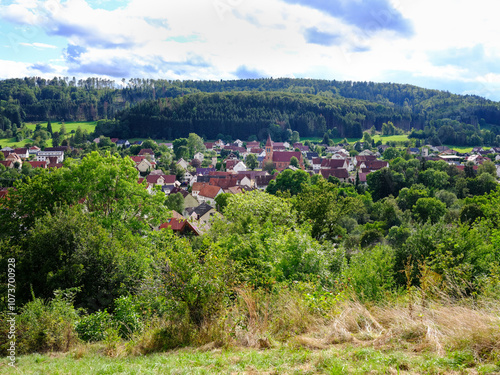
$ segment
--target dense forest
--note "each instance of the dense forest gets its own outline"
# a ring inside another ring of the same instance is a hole
[[[162,137],[171,139],[186,136],[192,131],[213,139],[219,134],[229,134],[235,138],[246,138],[252,134],[263,139],[270,130],[276,139],[283,138],[288,130],[298,130],[302,136],[322,136],[327,131],[340,137],[361,137],[364,130],[374,127],[380,131],[384,123],[392,122],[396,128],[415,131],[411,134],[416,138],[432,140],[433,145],[452,140],[464,145],[493,144],[500,133],[500,111],[498,103],[476,96],[464,96],[402,84],[279,78],[226,81],[179,81],[132,79],[119,82],[94,78],[83,80],[64,78],[45,79],[32,77],[0,81],[0,131],[15,131],[25,122],[54,120],[77,121],[101,120],[97,135],[120,137]],[[445,125],[452,127],[455,133],[446,130],[439,135],[440,128]]]

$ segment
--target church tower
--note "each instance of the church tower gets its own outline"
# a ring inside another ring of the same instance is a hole
[[[273,149],[272,142],[273,144],[269,133],[268,138],[265,147],[265,149],[266,155],[264,160],[265,162],[270,161],[272,162],[273,160]]]

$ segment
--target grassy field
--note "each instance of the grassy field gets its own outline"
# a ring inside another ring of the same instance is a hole
[[[443,356],[430,353],[417,354],[400,351],[388,351],[350,346],[341,346],[324,349],[311,348],[303,343],[284,347],[263,350],[253,349],[182,349],[169,352],[142,356],[124,356],[120,353],[104,354],[107,348],[96,346],[92,350],[76,349],[68,353],[53,353],[49,355],[35,354],[18,358],[17,368],[9,367],[4,360],[0,367],[2,374],[70,374],[74,375],[99,374],[253,374],[471,374],[491,374],[500,372],[500,364],[480,364],[474,367],[474,357],[466,351],[458,352]]]
[[[449,147],[449,148],[461,153],[468,153],[472,152],[473,148],[474,147],[461,146],[447,145],[445,146]]]
[[[72,131],[76,131],[76,129],[80,126],[83,130],[87,130],[88,134],[94,132],[96,124],[96,122],[66,122],[65,125],[67,134],[71,134]],[[29,138],[22,140],[24,141],[17,142],[15,137],[10,138],[0,138],[0,148],[5,147],[9,147],[13,148],[24,147],[28,143],[33,142]],[[60,122],[53,122],[52,127],[53,131],[60,131],[62,123]],[[26,123],[25,125],[30,129],[34,131],[36,127],[36,123]],[[48,140],[45,144],[49,147],[52,146],[52,140]],[[47,122],[40,122],[42,128],[46,128]]]
[[[155,350],[155,335],[146,333],[137,335],[130,341],[113,339],[91,344],[76,343],[65,353],[32,354],[17,357],[16,368],[9,367],[7,358],[0,359],[0,374],[11,374],[188,374],[500,374],[500,303],[495,300],[456,303],[445,299],[439,302],[413,303],[406,301],[379,306],[367,306],[355,301],[342,301],[334,308],[337,312],[321,318],[302,308],[300,303],[280,294],[276,304],[286,303],[286,316],[274,315],[284,313],[281,309],[276,310],[256,295],[245,294],[245,305],[234,307],[231,313],[243,317],[253,316],[243,330],[234,331],[234,336],[224,336],[227,328],[216,326],[222,330],[203,346],[164,351]]]
[[[70,131],[76,130],[80,126],[83,130],[87,130],[90,134],[95,130],[96,122],[64,122],[67,134],[72,132]],[[51,123],[53,131],[60,131],[62,123],[60,122],[53,122]],[[36,124],[34,123],[26,123],[27,127],[32,130],[35,130]],[[42,128],[46,128],[47,122],[40,122]]]
[[[376,135],[372,137],[375,142],[381,140],[383,144],[386,144],[388,142],[393,142],[391,141],[400,142],[408,141],[408,135],[400,135],[386,136]]]
[[[0,138],[0,148],[7,147],[16,148],[20,147],[24,147],[26,143],[30,143],[31,141],[30,139],[26,139],[20,142],[16,142],[16,138],[12,137],[14,138]],[[50,139],[50,143],[52,142]]]

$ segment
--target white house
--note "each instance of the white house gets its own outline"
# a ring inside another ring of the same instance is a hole
[[[185,170],[187,169],[189,164],[182,158],[178,160],[176,164],[178,165]]]
[[[36,154],[37,160],[38,161],[49,161],[48,157],[57,157],[57,163],[62,163],[64,160],[64,152],[62,151],[41,151]]]
[[[200,161],[201,162],[203,162],[204,158],[204,157],[203,153],[199,152],[194,155],[194,159],[196,159]]]
[[[233,170],[236,172],[243,172],[247,171],[247,168],[245,164],[241,161],[240,160],[233,168]]]

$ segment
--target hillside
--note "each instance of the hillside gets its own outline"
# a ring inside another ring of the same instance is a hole
[[[220,133],[242,138],[254,135],[262,138],[270,130],[276,139],[286,136],[286,129],[297,130],[303,136],[321,136],[326,132],[343,137],[361,137],[363,131],[373,127],[380,131],[383,123],[391,122],[397,127],[407,131],[411,129],[424,131],[425,135],[417,134],[416,138],[431,138],[437,134],[441,126],[450,125],[457,132],[464,132],[459,138],[462,145],[475,145],[477,138],[470,138],[475,134],[486,143],[492,143],[500,132],[500,104],[477,96],[464,96],[402,84],[279,78],[226,81],[177,81],[132,79],[118,87],[113,81],[90,78],[78,81],[65,78],[44,79],[38,78],[0,80],[0,131],[14,130],[12,124],[19,128],[22,122],[56,120],[75,121],[118,120],[114,122],[101,123],[100,134],[122,137],[159,137],[172,138],[184,136],[193,131],[212,139]]]

